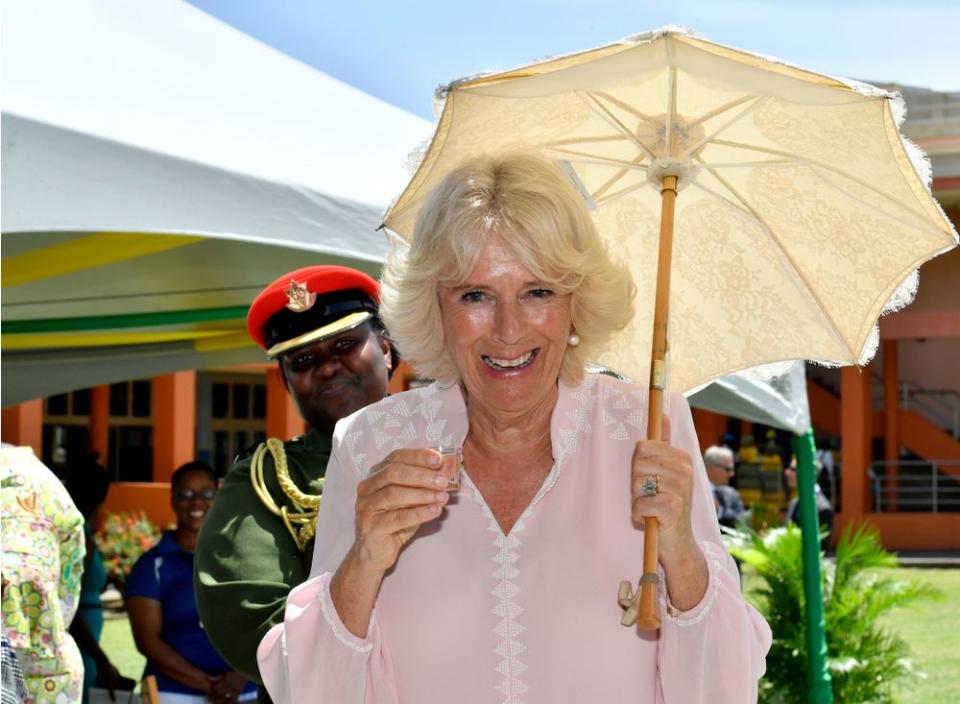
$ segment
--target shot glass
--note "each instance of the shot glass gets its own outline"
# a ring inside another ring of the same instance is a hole
[[[455,492],[459,490],[460,486],[460,481],[462,461],[462,450],[460,446],[436,445],[431,448],[440,453],[443,461],[439,470],[447,479],[446,491],[451,492]]]

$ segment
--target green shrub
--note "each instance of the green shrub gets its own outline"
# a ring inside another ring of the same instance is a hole
[[[96,541],[108,574],[108,580],[122,590],[128,576],[136,560],[159,540],[160,532],[141,510],[135,514],[119,513],[108,513],[101,528],[96,535]]]
[[[938,590],[921,582],[899,579],[878,569],[896,566],[896,557],[882,548],[876,528],[866,525],[853,530],[846,529],[839,540],[835,560],[825,560],[821,555],[828,664],[833,684],[834,701],[838,704],[893,701],[894,689],[921,674],[916,670],[907,645],[897,634],[880,626],[879,617],[896,607],[904,607],[919,599],[940,597]],[[730,545],[732,554],[753,568],[762,581],[761,586],[746,595],[770,623],[774,638],[767,660],[766,674],[760,685],[760,701],[770,704],[801,704],[808,701],[801,533],[797,526],[773,529],[762,536],[755,533],[740,534]]]

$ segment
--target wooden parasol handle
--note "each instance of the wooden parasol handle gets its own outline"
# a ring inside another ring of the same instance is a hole
[[[662,440],[663,395],[666,384],[665,360],[668,346],[667,331],[675,205],[677,193],[677,176],[664,176],[661,191],[662,199],[651,364],[651,373],[648,406],[648,420],[647,439],[652,440]],[[629,616],[636,614],[636,624],[640,630],[652,630],[660,627],[658,555],[658,523],[656,519],[647,517],[644,522],[644,544],[643,573],[639,587],[627,612]],[[625,626],[629,618],[625,615]]]

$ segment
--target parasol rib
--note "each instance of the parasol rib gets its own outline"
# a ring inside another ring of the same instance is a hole
[[[636,191],[649,186],[648,182],[644,181],[644,182],[623,188],[613,193],[606,196],[601,196],[598,201],[597,195],[593,195],[594,201],[598,207],[602,205],[610,202],[629,193]]]
[[[668,158],[672,158],[673,154],[673,125],[676,114],[677,84],[677,70],[673,63],[670,48],[670,41],[666,42],[668,58],[668,64],[670,68],[668,76],[668,105],[665,128],[665,146],[664,153]]]
[[[918,213],[911,208],[889,194],[881,191],[867,182],[842,170],[819,161],[810,159],[785,151],[743,143],[724,140],[713,140],[711,144],[770,154],[795,160],[796,162],[824,169],[856,183],[864,188],[877,194],[880,198],[894,203],[921,221],[926,220],[926,216]],[[930,229],[940,232],[936,227]]]
[[[647,170],[647,165],[639,163],[645,158],[641,155],[632,161],[616,159],[562,148],[549,147],[550,151],[570,156],[583,157],[577,160],[578,163],[587,163],[630,169]]]
[[[711,119],[748,101],[756,99],[756,96],[750,95],[746,95],[742,97],[725,104],[699,117],[691,123],[691,126],[699,125]]]
[[[622,135],[599,135],[595,136],[578,137],[556,140],[541,145],[546,148],[553,148],[559,145],[571,145],[618,141],[623,141],[628,139]]]
[[[608,102],[613,104],[641,120],[654,127],[660,126],[658,120],[651,116],[638,110],[631,105],[605,92],[597,92],[590,95],[601,97]]]
[[[781,240],[774,230],[737,190],[699,157],[694,158],[701,163],[708,172],[730,192],[755,221],[759,223],[774,243],[810,296],[816,303],[817,309],[828,324],[835,337],[850,354],[852,359],[857,360],[860,352],[853,350],[842,334],[836,322],[827,310],[820,296],[814,289]]]
[[[645,153],[652,160],[657,159],[650,149],[645,145],[624,125],[590,92],[578,92],[578,95],[582,97],[590,108],[612,127],[618,130]]]
[[[704,145],[713,141],[715,137],[725,131],[748,115],[768,99],[765,97],[758,97],[754,102],[722,124],[714,131],[689,147],[678,157],[681,160],[689,157],[694,154]]]
[[[875,206],[871,205],[842,185],[829,179],[811,164],[795,159],[777,159],[777,160],[729,163],[712,163],[711,167],[715,169],[769,167],[773,168],[795,166],[799,165],[808,166],[818,177],[826,182],[834,189],[841,192],[850,199],[857,202],[866,207],[877,212]],[[900,216],[886,212],[881,212],[882,216],[898,223],[907,228],[928,234],[935,232],[941,235],[941,231],[934,228],[926,228],[922,225],[908,220]]]
[[[629,173],[629,169],[622,169],[600,186],[591,196],[596,204],[598,198],[602,198],[607,191],[616,183]],[[637,165],[633,168],[644,171],[648,168],[644,165]],[[642,155],[637,157],[639,159],[643,159]]]

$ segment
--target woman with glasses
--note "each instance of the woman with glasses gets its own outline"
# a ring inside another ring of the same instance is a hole
[[[202,462],[190,462],[178,468],[171,478],[172,505],[176,518],[176,529],[165,532],[160,542],[137,561],[127,582],[126,599],[130,622],[137,648],[148,659],[145,675],[155,674],[162,704],[199,704],[207,700],[222,704],[256,698],[256,688],[228,666],[212,646],[201,624],[193,591],[193,566],[195,545],[200,528],[217,493],[217,483],[213,468]]]

